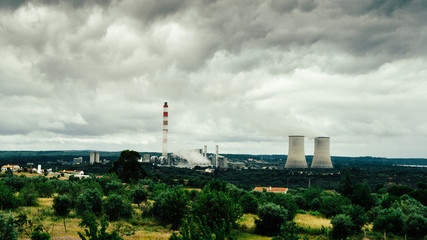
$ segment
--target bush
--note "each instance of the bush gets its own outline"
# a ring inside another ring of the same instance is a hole
[[[258,204],[257,200],[254,195],[250,193],[247,193],[243,195],[240,201],[241,206],[244,213],[249,213],[256,214],[258,209]]]
[[[418,239],[422,239],[427,233],[427,219],[421,215],[417,214],[413,214],[413,215],[408,216],[405,226],[405,233],[409,236]]]
[[[287,215],[287,221],[292,221],[294,218],[296,214],[298,207],[295,200],[293,196],[291,195],[279,193],[277,194],[275,194],[275,196],[273,199],[273,203],[274,203],[282,207],[287,210],[288,214]]]
[[[91,212],[97,216],[101,216],[102,212],[102,197],[98,190],[94,189],[95,190],[87,189],[85,191],[78,196],[76,203],[76,211],[78,215],[83,215],[83,213],[87,211]]]
[[[379,212],[377,217],[374,220],[373,225],[373,229],[376,231],[384,232],[389,232],[393,233],[397,235],[401,235],[404,225],[404,216],[401,210],[399,209],[393,209],[389,208],[391,209],[384,209]]]
[[[277,235],[280,231],[280,227],[286,221],[288,213],[283,207],[273,203],[267,203],[261,206],[260,206],[258,211],[259,221],[258,219],[255,221],[256,227],[255,231],[260,234],[264,235],[271,236]]]
[[[288,222],[281,226],[279,235],[272,238],[272,240],[296,240],[300,239],[300,238],[297,233],[298,232],[298,228],[295,223],[296,222]]]
[[[38,195],[37,191],[35,191],[34,187],[32,186],[33,185],[22,188],[21,190],[18,197],[19,201],[22,206],[35,206],[37,205]]]
[[[121,196],[116,194],[112,194],[105,199],[103,203],[103,208],[104,206],[105,213],[110,221],[116,221],[120,219],[121,218],[130,218],[132,215],[132,208],[130,204],[126,202],[124,202]]]
[[[51,197],[54,192],[54,188],[53,184],[49,181],[44,181],[46,182],[41,182],[37,183],[35,187],[37,190],[41,198],[42,197]]]
[[[17,208],[19,204],[18,201],[17,197],[14,195],[10,188],[2,184],[0,184],[0,210],[11,209]]]
[[[332,237],[335,239],[345,239],[349,236],[353,234],[353,230],[355,227],[354,223],[352,221],[350,216],[342,214],[337,215],[331,219],[331,224],[333,225],[332,232]]]
[[[105,188],[106,190],[106,194],[109,195],[113,193],[118,194],[122,193],[123,189],[124,190],[122,182],[118,181],[112,181],[108,183],[107,183]]]
[[[188,211],[188,207],[189,201],[188,197],[186,193],[183,189],[170,189],[158,196],[155,200],[152,210],[153,215],[162,225],[166,225],[171,224],[173,229],[178,229],[181,224],[181,220]]]
[[[223,225],[222,224],[223,219],[227,225],[232,223],[233,227],[242,214],[242,210],[240,205],[235,203],[231,198],[228,193],[220,191],[213,191],[205,190],[199,193],[192,206],[193,214],[201,219],[205,216],[207,220],[207,226],[213,228],[215,224],[217,226]]]
[[[329,218],[336,215],[343,212],[342,211],[343,206],[350,204],[350,201],[346,198],[340,195],[335,195],[333,196],[327,196],[322,198],[319,211],[327,217]]]
[[[148,191],[146,189],[140,188],[136,188],[131,191],[130,196],[131,198],[133,203],[137,204],[139,208],[139,204],[147,200],[148,195]]]
[[[7,215],[2,212],[0,212],[0,239],[5,240],[16,240],[18,235],[18,234],[15,227],[14,219],[12,215]]]
[[[408,186],[402,185],[394,185],[388,189],[389,194],[399,197],[405,195],[403,194],[408,194],[414,190],[414,189]]]

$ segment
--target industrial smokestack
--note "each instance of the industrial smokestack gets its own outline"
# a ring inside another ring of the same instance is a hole
[[[333,168],[333,167],[330,155],[330,138],[328,137],[316,137],[314,141],[315,141],[315,145],[314,152],[313,160],[311,166],[311,168]]]
[[[204,145],[204,151],[203,156],[206,157],[207,157],[207,145]]]
[[[167,161],[168,165],[170,165],[169,162],[167,149],[168,139],[168,107],[167,102],[165,102],[163,108],[163,142],[162,155]]]
[[[219,154],[218,156],[219,148],[219,147],[220,146],[216,145],[216,149],[215,160],[215,167],[218,168],[218,160]]]
[[[289,136],[289,144],[288,155],[286,163],[285,168],[308,168],[307,164],[304,151],[304,136]]]

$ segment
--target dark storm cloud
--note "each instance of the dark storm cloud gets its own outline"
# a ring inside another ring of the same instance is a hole
[[[11,148],[37,148],[47,143],[56,148],[89,149],[89,145],[111,150],[144,143],[143,149],[157,151],[161,143],[161,107],[164,100],[170,103],[170,123],[171,141],[196,144],[227,142],[226,151],[236,152],[236,148],[241,148],[243,153],[251,150],[269,153],[273,150],[282,154],[287,134],[301,134],[311,137],[328,134],[346,148],[339,153],[374,154],[373,143],[388,139],[390,146],[399,145],[398,138],[412,134],[416,139],[426,139],[419,134],[427,132],[423,115],[416,107],[427,103],[427,85],[421,80],[426,78],[426,4],[421,1],[382,1],[300,0],[278,1],[235,0],[201,1],[146,0],[94,1],[36,0],[32,1],[4,1],[0,3],[0,52],[0,111],[7,116],[0,119],[0,146],[11,141]],[[363,136],[369,136],[369,146],[363,141]]]
[[[28,3],[33,3],[45,5],[57,5],[61,3],[69,5],[75,8],[82,8],[86,6],[95,5],[104,6],[108,6],[110,5],[112,1],[110,0],[3,0],[1,1],[0,2],[0,8],[10,9],[11,10],[15,10],[20,7],[24,6]]]

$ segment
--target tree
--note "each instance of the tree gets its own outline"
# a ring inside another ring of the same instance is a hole
[[[260,234],[269,236],[273,236],[279,234],[281,225],[285,223],[287,218],[288,212],[283,207],[273,203],[267,203],[259,207],[258,213],[259,219],[255,220],[256,227],[255,231]]]
[[[341,181],[341,184],[339,188],[339,192],[343,195],[350,198],[352,196],[353,192],[353,188],[354,188],[353,184],[349,170],[348,169],[345,173],[344,177]]]
[[[72,207],[72,203],[71,199],[67,196],[63,195],[59,195],[59,196],[54,197],[52,206],[56,215],[62,217],[63,219],[64,226],[65,232],[67,232],[65,219],[69,214],[70,211]]]
[[[130,196],[132,200],[132,202],[138,205],[139,208],[140,203],[145,202],[148,196],[148,191],[146,189],[140,188],[136,188],[131,191]]]
[[[29,185],[29,186],[24,187],[20,190],[18,198],[21,205],[24,206],[35,206],[37,205],[38,195],[37,190],[36,192],[33,185]]]
[[[279,193],[277,195],[276,193],[273,199],[273,203],[274,203],[281,206],[285,209],[287,210],[287,221],[292,221],[294,218],[297,212],[298,207],[295,200],[293,196],[291,195]]]
[[[90,229],[84,229],[84,233],[78,232],[79,237],[83,240],[123,240],[116,231],[109,233],[106,231],[108,226],[108,222],[107,221],[104,217],[102,218],[100,223],[101,227],[102,228],[98,229],[99,224],[95,217],[93,215],[87,219],[85,219],[85,223],[80,225],[82,225],[87,227]],[[90,216],[90,213],[89,215],[86,216]]]
[[[368,210],[374,206],[375,204],[375,200],[371,194],[370,191],[369,186],[365,183],[359,183],[355,185],[354,184],[353,193],[351,199],[352,203],[356,204],[362,207],[366,210]]]
[[[189,200],[186,192],[182,189],[168,189],[157,197],[155,198],[155,202],[152,209],[154,217],[163,225],[171,224],[173,230],[178,229],[181,224],[182,219],[188,211]]]
[[[375,231],[386,232],[391,232],[397,235],[401,235],[403,230],[404,224],[404,216],[401,210],[399,209],[394,209],[390,208],[388,209],[384,209],[380,211],[378,215],[374,220],[373,224],[373,228]]]
[[[281,226],[279,235],[272,238],[272,240],[299,240],[300,238],[297,233],[298,231],[298,229],[295,223],[296,222],[290,221],[288,222],[286,222]]]
[[[13,216],[11,214],[7,215],[2,212],[0,212],[0,239],[5,240],[16,240],[18,236],[18,234],[16,230]]]
[[[334,239],[345,239],[349,236],[353,234],[353,231],[355,228],[354,224],[351,219],[350,216],[342,214],[338,214],[331,219],[331,223],[333,226],[332,231],[332,235]]]
[[[245,193],[242,197],[240,201],[241,206],[244,213],[249,213],[256,214],[258,209],[258,204],[257,200],[253,194],[249,193]]]
[[[0,183],[0,210],[17,208],[19,204],[18,205],[18,200],[17,198],[10,189],[10,188]]]
[[[421,215],[419,214],[413,214],[407,217],[404,232],[409,236],[417,239],[421,239],[426,236],[427,230],[427,219]]]
[[[38,225],[34,230],[31,235],[31,240],[50,240],[51,237],[49,233],[45,231],[41,225]]]
[[[403,194],[408,194],[412,192],[414,189],[408,186],[404,185],[394,185],[388,189],[388,193],[392,195],[397,196],[399,197],[405,195]]]
[[[120,219],[121,218],[130,218],[132,215],[132,208],[130,204],[126,202],[124,202],[121,196],[116,194],[112,194],[106,198],[103,203],[103,207],[105,211],[105,213],[110,221],[116,221]]]
[[[192,210],[193,215],[198,217],[201,219],[205,216],[207,220],[207,226],[212,228],[216,225],[217,226],[221,225],[223,220],[224,220],[227,225],[232,223],[233,227],[242,214],[242,210],[240,205],[234,202],[227,192],[217,191],[211,191],[207,190],[206,192],[204,191],[200,192],[195,200],[192,205]]]
[[[76,201],[76,212],[81,216],[82,216],[84,212],[88,211],[91,212],[97,216],[101,216],[102,212],[102,197],[100,193],[97,189],[86,189],[84,192],[79,195]]]
[[[104,192],[108,195],[113,193],[120,194],[121,194],[124,189],[122,182],[118,181],[112,181],[108,183],[107,183],[105,187],[106,191]]]
[[[145,178],[147,174],[142,166],[138,161],[141,157],[139,153],[135,151],[127,150],[123,150],[120,155],[119,159],[114,162],[113,165],[112,169],[109,171],[116,173],[121,180],[125,182],[129,182],[132,180],[136,181],[140,179]]]
[[[365,211],[361,206],[357,205],[347,205],[349,206],[344,206],[343,211],[345,215],[350,216],[351,219],[353,224],[354,224],[354,228],[352,230],[353,233],[360,233],[363,226],[367,223],[368,219],[367,215],[366,215]]]
[[[320,207],[319,211],[327,217],[329,218],[336,215],[343,212],[342,211],[343,206],[350,204],[350,201],[346,198],[340,195],[334,195],[332,196],[327,196],[322,198],[321,200]]]
[[[231,224],[227,225],[223,219],[222,225],[216,226],[212,229],[206,224],[206,218],[201,219],[197,217],[194,219],[190,216],[183,221],[183,225],[180,229],[179,234],[173,233],[169,239],[170,240],[226,240],[226,239],[230,240],[235,239],[231,232],[232,226]]]

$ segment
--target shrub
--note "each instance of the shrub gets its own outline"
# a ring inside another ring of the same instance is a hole
[[[133,202],[134,203],[138,205],[139,208],[139,204],[145,201],[147,201],[146,200],[148,196],[148,191],[146,189],[140,188],[136,188],[131,191],[130,196]]]
[[[18,200],[16,196],[13,193],[10,188],[0,183],[0,210],[9,209],[13,209],[18,207]]]
[[[277,205],[281,206],[288,211],[287,218],[286,220],[288,221],[292,221],[294,218],[296,214],[298,207],[294,198],[292,195],[277,193],[279,194],[275,194],[275,196],[273,199],[273,203],[277,204]]]
[[[297,233],[298,232],[298,228],[295,223],[296,222],[287,222],[281,226],[279,235],[272,238],[272,240],[296,240],[300,239],[300,238]]]
[[[421,215],[417,214],[413,214],[413,215],[408,216],[405,226],[405,233],[409,236],[418,239],[422,239],[427,233],[427,219]]]
[[[342,214],[338,214],[331,219],[331,224],[333,225],[332,232],[332,237],[335,239],[345,239],[353,233],[353,228],[354,230],[355,226],[350,217],[350,216]]]
[[[115,221],[120,219],[121,218],[130,218],[132,215],[132,208],[130,204],[126,202],[124,202],[121,196],[116,194],[112,194],[105,199],[103,203],[103,208],[104,206],[105,213],[110,221]]]
[[[36,192],[34,188],[31,184],[31,186],[23,187],[19,193],[19,194],[18,198],[21,205],[24,206],[35,206],[37,205],[38,195],[37,190]]]
[[[235,203],[231,198],[228,193],[220,191],[205,191],[200,192],[195,200],[192,205],[193,214],[201,219],[205,216],[207,220],[207,226],[212,227],[222,225],[223,219],[227,225],[232,223],[233,227],[242,214],[242,210],[240,205]]]
[[[76,210],[77,214],[82,215],[83,215],[83,213],[87,211],[91,212],[97,216],[100,216],[102,213],[102,197],[98,190],[94,189],[95,190],[87,189],[84,192],[79,195],[76,201]]]
[[[256,232],[263,235],[272,236],[276,235],[280,232],[280,228],[282,224],[286,221],[288,213],[283,207],[273,203],[267,203],[261,206],[260,206],[258,211],[259,221],[258,218],[255,222],[256,226]]]
[[[258,204],[257,200],[254,195],[251,194],[251,193],[247,193],[243,195],[240,201],[241,206],[244,213],[249,213],[256,214],[258,209]]]
[[[164,225],[171,224],[173,229],[178,229],[181,224],[181,220],[188,211],[188,207],[189,201],[188,197],[186,193],[183,189],[170,189],[158,196],[155,200],[152,210],[153,215],[160,223]]]
[[[374,219],[373,226],[373,230],[382,232],[384,231],[393,233],[397,235],[401,235],[402,233],[403,228],[404,224],[404,216],[401,210],[399,209],[393,209],[389,208],[391,209],[384,209],[379,212],[377,217]]]
[[[5,240],[16,240],[18,235],[18,234],[15,227],[14,219],[12,215],[7,215],[2,212],[0,212],[0,239]]]

